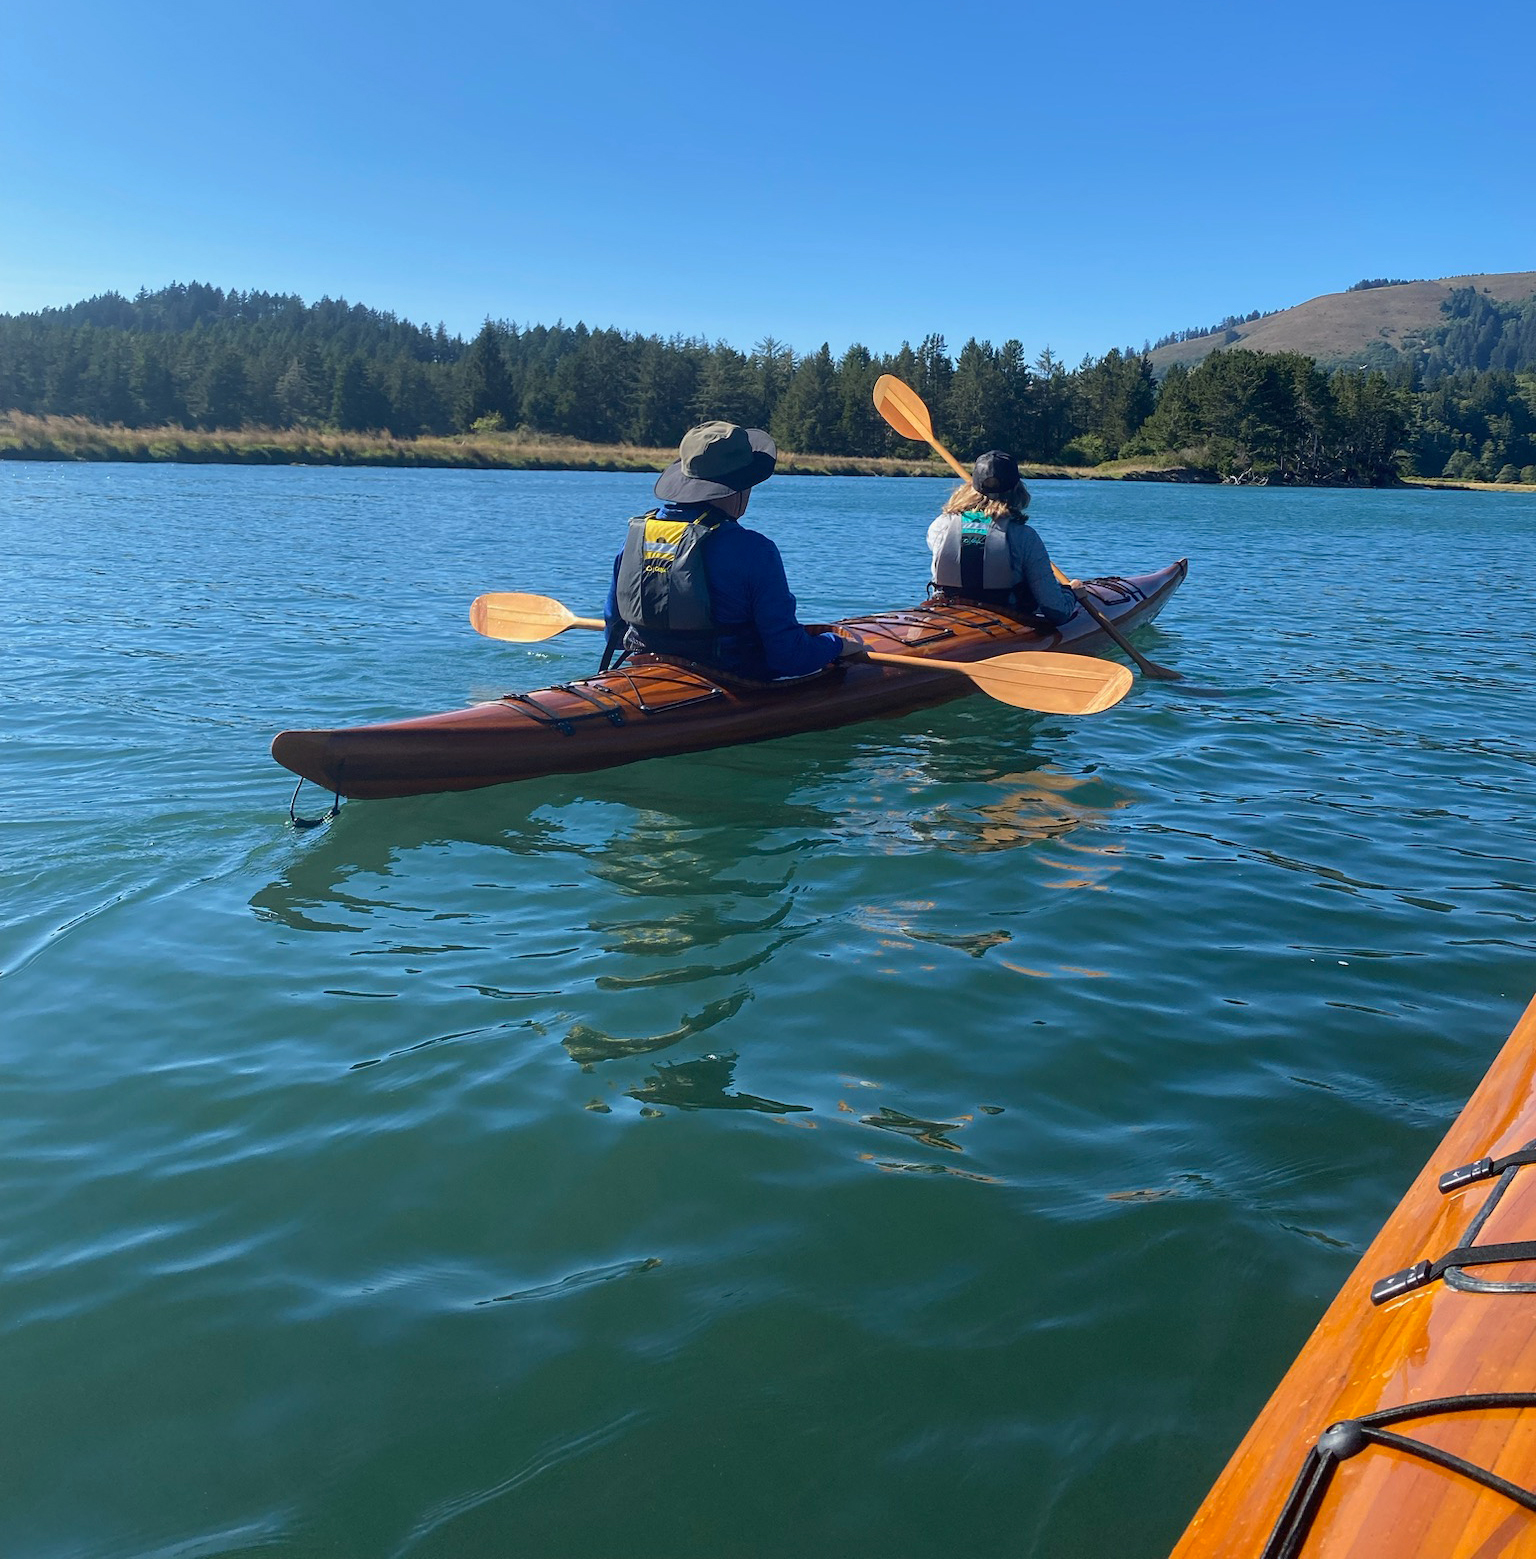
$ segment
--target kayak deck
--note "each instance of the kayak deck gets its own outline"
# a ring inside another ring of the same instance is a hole
[[[273,758],[296,774],[349,798],[371,799],[475,788],[552,774],[585,772],[645,759],[767,739],[931,707],[974,691],[969,679],[937,669],[852,662],[790,683],[746,682],[701,666],[640,654],[614,670],[446,713],[363,727],[283,731],[272,741]],[[1102,629],[1082,610],[1060,630],[1038,631],[992,608],[931,603],[849,619],[831,625],[878,651],[955,660],[974,660],[1021,650],[1091,653],[1111,643]],[[1187,575],[1186,559],[1151,575],[1088,581],[1106,616],[1123,630],[1154,618]]]
[[[1536,1553],[1536,1513],[1475,1479],[1489,1475],[1529,1492],[1536,1482],[1536,1243],[1536,1209],[1536,1166],[1498,1163],[1536,1140],[1536,1003],[1534,999],[1476,1092],[1352,1274],[1236,1452],[1174,1550],[1174,1559],[1374,1559],[1421,1554],[1443,1559],[1500,1559]],[[1481,1261],[1466,1246],[1487,1251]]]

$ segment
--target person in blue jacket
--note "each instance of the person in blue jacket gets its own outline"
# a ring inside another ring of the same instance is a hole
[[[682,441],[679,458],[654,483],[659,506],[631,519],[623,549],[617,555],[604,613],[609,635],[604,670],[618,651],[648,651],[706,664],[743,677],[760,680],[803,677],[858,653],[856,648],[832,632],[811,633],[799,623],[780,554],[772,539],[740,525],[752,488],[774,474],[778,449],[768,433],[714,420],[689,430]]]

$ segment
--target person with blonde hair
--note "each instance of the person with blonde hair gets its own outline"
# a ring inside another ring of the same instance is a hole
[[[1005,452],[994,450],[981,455],[974,464],[971,481],[958,486],[929,528],[927,540],[933,557],[932,588],[950,600],[1001,607],[1023,617],[1042,618],[1053,627],[1066,623],[1079,608],[1071,589],[1058,583],[1045,545],[1029,525],[1029,492],[1021,480],[1017,462]]]

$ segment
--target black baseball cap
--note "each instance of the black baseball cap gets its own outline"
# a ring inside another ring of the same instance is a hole
[[[978,492],[987,497],[1002,498],[1012,493],[1021,480],[1018,464],[1012,456],[1000,450],[992,450],[979,456],[973,466],[972,484]]]

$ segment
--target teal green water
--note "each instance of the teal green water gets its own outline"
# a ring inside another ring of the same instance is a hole
[[[522,648],[477,639],[465,611],[480,590],[530,588],[596,611],[613,546],[648,483],[614,475],[0,466],[0,734],[5,783],[0,839],[0,1364],[11,1431],[0,1438],[0,1551],[9,1556],[631,1556],[1161,1555],[1536,988],[1536,868],[1532,862],[1536,503],[1521,495],[1253,491],[1055,483],[1037,494],[1037,525],[1072,572],[1140,571],[1188,554],[1192,575],[1143,647],[1189,674],[1084,722],[1020,713],[978,697],[897,721],[472,795],[354,804],[313,833],[287,825],[288,782],[265,751],[274,730],[422,713],[587,670],[590,635]],[[754,499],[753,518],[780,539],[808,619],[901,603],[919,594],[938,483],[782,478]]]

